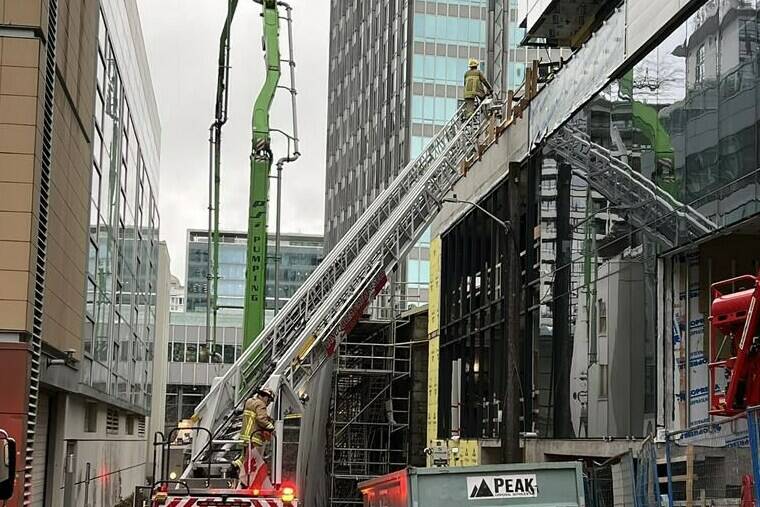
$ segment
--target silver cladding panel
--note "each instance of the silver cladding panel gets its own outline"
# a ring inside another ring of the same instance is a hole
[[[532,101],[529,110],[531,149],[535,148],[578,110],[590,98],[610,82],[613,75],[634,62],[634,58],[652,42],[654,37],[675,19],[704,1],[698,0],[626,0],[617,10],[583,46],[556,76]]]
[[[533,99],[530,109],[530,137],[533,148],[554,131],[599,90],[607,84],[613,71],[623,64],[625,57],[625,12],[621,9],[608,20],[563,68],[552,82]]]

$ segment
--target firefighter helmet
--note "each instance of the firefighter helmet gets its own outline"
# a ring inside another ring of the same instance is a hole
[[[472,58],[470,59],[469,60],[469,66],[470,68],[474,68],[478,67],[479,63],[477,59]]]
[[[266,387],[262,388],[258,391],[259,396],[260,395],[264,395],[268,397],[272,403],[275,399],[275,395],[274,392],[270,389]]]

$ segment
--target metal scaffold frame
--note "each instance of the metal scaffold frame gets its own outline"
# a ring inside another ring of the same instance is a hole
[[[405,467],[408,462],[408,432],[410,417],[410,391],[408,383],[411,375],[411,343],[398,343],[396,330],[410,321],[394,314],[389,321],[362,321],[339,347],[333,379],[328,442],[328,462],[330,473],[330,506],[345,507],[363,504],[356,483]],[[391,281],[391,308],[395,309],[396,284]]]

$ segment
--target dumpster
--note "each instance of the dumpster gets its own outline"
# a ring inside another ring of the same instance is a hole
[[[507,507],[517,506],[550,507],[585,507],[582,470],[581,464],[577,462],[512,464],[443,468],[409,468],[360,483],[359,488],[362,493],[364,507]]]

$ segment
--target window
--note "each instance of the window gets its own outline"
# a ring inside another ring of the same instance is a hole
[[[597,307],[598,317],[598,334],[607,334],[607,318],[606,303],[601,299],[599,299]]]
[[[184,362],[184,343],[179,343],[175,342],[173,346],[172,362]]]
[[[429,283],[429,260],[417,260],[411,259],[407,261],[407,283],[411,286],[417,286],[424,285]]]
[[[608,396],[608,365],[604,364],[599,364],[599,399],[606,399]]]
[[[223,359],[224,363],[230,364],[234,363],[235,357],[235,350],[233,345],[224,345],[224,355]]]
[[[130,415],[127,415],[126,418],[125,422],[125,426],[126,434],[129,435],[134,435],[134,416]]]
[[[117,410],[108,408],[107,410],[106,429],[107,434],[111,435],[115,435],[119,433],[119,414]]]
[[[698,49],[696,54],[695,67],[695,84],[702,84],[704,80],[705,70],[705,48],[703,43]]]
[[[186,361],[189,362],[197,362],[197,344],[193,343],[188,343],[186,349]]]
[[[97,432],[97,418],[98,412],[96,403],[87,403],[85,409],[85,419],[84,417],[85,426],[84,431],[88,433],[93,433]]]

